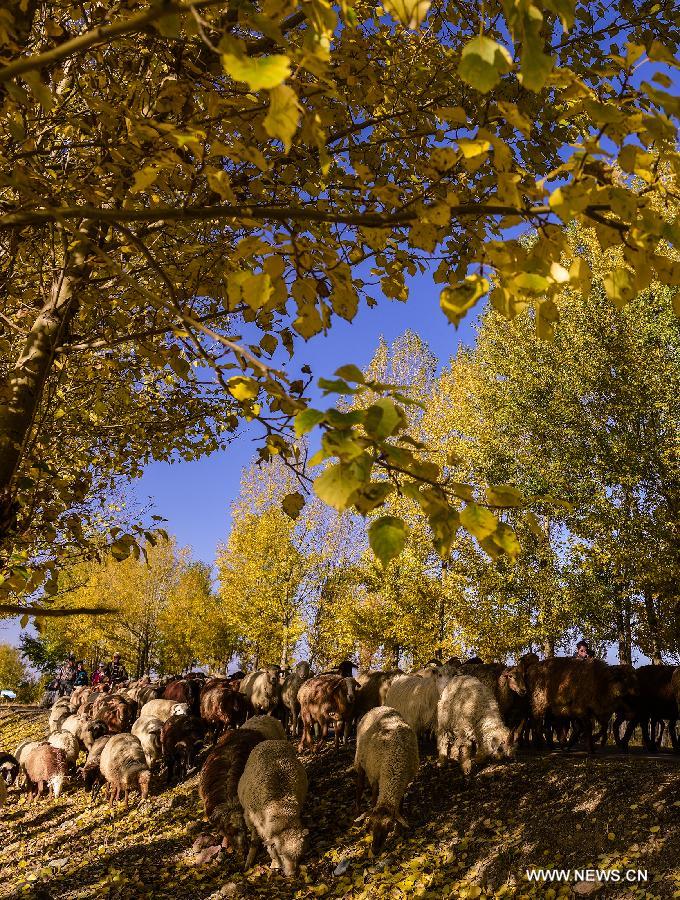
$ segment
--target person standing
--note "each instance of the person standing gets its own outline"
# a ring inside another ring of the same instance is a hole
[[[60,696],[64,696],[71,693],[73,689],[77,668],[74,654],[70,653],[61,667],[58,677],[58,691]]]
[[[85,668],[84,661],[78,662],[74,682],[74,687],[85,686],[89,685],[89,677]]]
[[[104,672],[113,688],[118,684],[128,680],[128,674],[121,660],[120,653],[116,652],[113,656],[112,660],[105,668]]]

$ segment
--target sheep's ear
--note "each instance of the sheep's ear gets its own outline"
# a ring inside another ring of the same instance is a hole
[[[305,837],[309,835],[310,831],[308,828],[306,828],[302,830],[302,835]]]

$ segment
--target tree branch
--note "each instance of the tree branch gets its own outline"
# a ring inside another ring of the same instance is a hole
[[[60,617],[78,615],[100,615],[113,614],[117,612],[114,608],[104,607],[82,608],[78,607],[70,608],[53,608],[35,605],[4,604],[0,604],[0,614],[21,615],[27,614],[48,617]]]
[[[161,207],[132,209],[101,208],[89,206],[51,207],[8,213],[0,216],[0,229],[70,220],[89,220],[114,223],[129,222],[190,221],[229,219],[250,219],[266,221],[280,221],[319,222],[377,228],[390,228],[396,225],[407,225],[422,218],[423,211],[411,209],[389,213],[345,213],[320,210],[311,204],[307,207],[288,207],[269,205],[255,206],[242,205],[234,206],[221,204],[210,206]],[[521,207],[489,203],[469,203],[451,207],[452,218],[468,216],[515,216],[529,218],[552,213],[550,206]],[[591,217],[593,213],[610,211],[610,207],[604,203],[587,207],[584,213]],[[615,223],[607,221],[614,227]]]
[[[164,0],[127,19],[108,25],[100,26],[77,36],[45,52],[23,57],[0,68],[0,84],[26,72],[36,70],[54,63],[93,46],[109,43],[119,36],[140,31],[148,24],[173,13],[189,12],[194,8],[198,9],[217,5],[225,0],[193,0],[193,2],[181,2],[181,0]]]

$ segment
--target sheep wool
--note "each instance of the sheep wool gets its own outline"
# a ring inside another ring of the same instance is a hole
[[[472,756],[475,746],[477,751],[475,762],[481,762],[488,757],[500,758],[504,755],[511,755],[509,730],[503,723],[498,705],[491,690],[474,676],[460,675],[451,679],[442,692],[437,708],[437,741],[439,764],[442,765],[450,755],[458,760],[465,774],[471,773],[473,762]]]
[[[386,706],[372,708],[361,720],[357,732],[357,744],[354,764],[357,775],[357,806],[360,802],[366,779],[371,787],[376,803],[369,819],[372,835],[374,852],[379,852],[389,832],[396,823],[406,825],[402,812],[404,794],[417,775],[419,764],[417,735],[396,710]]]
[[[252,750],[238,785],[238,796],[244,811],[245,822],[250,831],[251,846],[246,865],[247,869],[253,864],[261,842],[265,843],[272,861],[272,868],[281,868],[286,876],[294,875],[304,848],[306,832],[302,827],[300,818],[308,787],[305,769],[299,761],[291,744],[284,740],[265,740]]]
[[[246,721],[244,728],[258,733],[268,740],[286,740],[286,735],[285,730],[281,722],[272,716],[262,715],[255,716]]]

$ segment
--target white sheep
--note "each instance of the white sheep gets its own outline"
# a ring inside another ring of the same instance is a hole
[[[82,729],[88,720],[77,714],[71,714],[63,721],[59,730],[69,732],[79,739],[81,739]]]
[[[146,762],[144,751],[138,738],[128,733],[121,733],[112,736],[104,746],[100,761],[100,772],[108,783],[107,794],[111,806],[124,795],[127,808],[129,801],[129,791],[134,788],[139,790],[143,802],[148,795],[151,774]]]
[[[148,718],[155,717],[161,719],[162,723],[174,715],[188,715],[190,711],[189,704],[167,699],[152,699],[143,705],[139,714],[139,718]]]
[[[52,733],[48,738],[48,743],[55,748],[64,750],[69,765],[75,765],[82,748],[80,741],[74,734],[68,731],[58,731]]]
[[[250,701],[255,711],[265,713],[274,709],[278,706],[281,696],[281,687],[278,667],[273,667],[257,670],[246,675],[241,681],[239,689]]]
[[[246,870],[252,866],[262,841],[272,860],[271,867],[275,869],[281,868],[285,876],[291,876],[296,872],[299,860],[303,852],[307,830],[302,828],[300,817],[308,786],[307,776],[304,768],[297,758],[293,746],[285,740],[265,740],[252,749],[238,785],[238,797],[244,811],[245,822],[250,832],[251,845],[246,864]]]
[[[404,794],[416,776],[419,765],[417,735],[397,711],[387,706],[380,706],[372,709],[361,719],[357,731],[357,742],[354,766],[357,774],[357,807],[360,806],[366,780],[371,788],[373,809],[369,817],[369,825],[372,835],[372,846],[375,853],[380,852],[389,833],[396,823],[407,826],[402,811]]]
[[[263,735],[266,740],[286,740],[286,733],[283,724],[277,719],[271,716],[263,715],[250,718],[243,727],[249,730],[255,731]]]
[[[472,771],[473,762],[481,763],[489,757],[498,758],[512,755],[510,731],[503,723],[499,708],[492,691],[475,677],[460,675],[451,679],[443,689],[437,708],[437,736],[438,762],[441,766],[449,757],[457,759],[466,775]]]
[[[391,707],[396,710],[413,730],[418,735],[428,732],[434,732],[436,728],[437,706],[440,693],[440,679],[436,677],[424,677],[419,675],[411,674],[396,677],[390,685],[385,698],[385,705]]]
[[[62,724],[72,713],[67,698],[59,698],[52,707],[50,713],[48,722],[49,732],[52,733],[60,730]]]
[[[144,716],[136,720],[131,729],[131,733],[138,738],[143,748],[147,764],[151,768],[161,757],[161,733],[164,723],[159,717]]]
[[[45,741],[38,741],[24,740],[15,748],[13,755],[19,764],[19,772],[17,780],[18,787],[22,787],[25,782],[26,774],[25,764],[28,757],[32,751]]]

